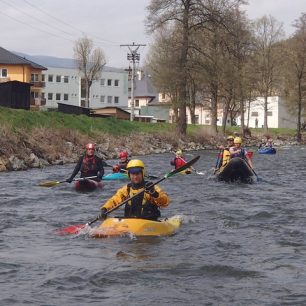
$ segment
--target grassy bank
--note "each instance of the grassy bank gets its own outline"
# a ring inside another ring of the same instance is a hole
[[[124,120],[119,120],[112,118],[94,118],[82,115],[79,116],[66,114],[54,111],[55,112],[34,112],[0,107],[0,123],[2,127],[4,125],[10,128],[12,132],[20,130],[31,130],[39,128],[66,129],[71,129],[87,136],[95,137],[97,133],[101,132],[116,136],[130,135],[132,133],[164,134],[175,133],[175,125],[167,123],[152,123],[132,122]],[[209,126],[192,125],[188,125],[187,135],[190,137],[198,137],[202,134],[208,136],[209,134]],[[294,136],[296,132],[294,129],[273,129],[269,129],[269,133],[272,137],[281,136]],[[250,129],[253,137],[260,137],[264,134],[263,129],[257,128],[259,129]],[[235,132],[239,132],[239,127],[227,127],[227,134],[231,134]]]

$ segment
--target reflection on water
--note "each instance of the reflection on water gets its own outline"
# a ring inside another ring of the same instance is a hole
[[[73,165],[58,166],[21,172],[0,173],[0,199],[1,203],[0,248],[1,301],[3,305],[166,305],[306,305],[305,285],[306,281],[305,257],[306,253],[305,169],[304,163],[306,152],[302,146],[285,150],[279,149],[275,156],[253,154],[256,172],[266,181],[251,185],[231,184],[214,181],[211,169],[215,165],[217,152],[207,151],[190,153],[189,159],[199,154],[201,158],[194,167],[204,175],[177,175],[162,182],[161,187],[167,191],[172,200],[171,205],[162,211],[164,217],[182,215],[183,223],[178,233],[170,237],[138,238],[131,236],[97,239],[90,238],[88,232],[70,236],[57,236],[53,230],[75,224],[85,224],[96,216],[101,204],[113,194],[123,183],[119,182],[105,182],[104,190],[90,193],[76,193],[70,184],[65,183],[53,188],[44,188],[36,186],[42,181],[64,179],[71,172]],[[170,154],[143,156],[150,174],[160,176],[170,171]]]

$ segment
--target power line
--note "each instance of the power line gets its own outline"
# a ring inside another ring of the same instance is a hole
[[[71,28],[78,32],[80,32],[84,34],[89,34],[88,36],[94,37],[98,40],[103,43],[106,43],[112,45],[119,45],[119,42],[116,42],[105,39],[95,35],[93,35],[90,33],[86,33],[81,29],[78,28],[73,25],[62,20],[50,14],[46,11],[39,7],[33,4],[26,0],[22,0],[30,6],[32,7],[53,19]]]
[[[50,25],[43,20],[35,16],[28,13],[12,4],[13,3],[8,3],[8,2],[4,0],[0,0],[0,1],[4,3],[9,7],[10,7],[24,15],[30,17],[30,18],[35,20],[39,22],[39,23],[44,25],[52,29],[53,30],[55,29],[61,32],[70,36],[74,37],[75,35],[72,34],[63,30],[63,29],[57,27],[53,25]]]
[[[128,47],[130,53],[127,54],[127,59],[132,63],[132,67],[131,86],[131,109],[130,120],[133,121],[134,119],[134,92],[135,72],[135,64],[140,62],[140,55],[141,54],[137,53],[138,49],[142,46],[147,46],[144,44],[135,44],[134,42],[131,44],[123,44],[119,46],[122,47]]]
[[[0,11],[0,13],[13,20],[17,22],[25,25],[38,31],[43,32],[50,35],[63,39],[67,40],[68,41],[74,42],[74,40],[66,38],[50,32],[44,30],[31,25],[32,24],[29,24],[25,22],[23,22],[7,14],[2,11]]]

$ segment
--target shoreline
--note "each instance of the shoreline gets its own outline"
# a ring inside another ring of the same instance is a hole
[[[179,139],[173,135],[164,135],[139,133],[126,136],[100,135],[100,137],[95,139],[81,135],[72,130],[61,131],[51,130],[46,131],[43,129],[40,131],[36,130],[35,137],[20,132],[16,135],[11,135],[0,141],[0,172],[25,170],[33,168],[43,168],[48,166],[69,164],[76,163],[84,151],[84,147],[86,143],[91,142],[96,143],[96,155],[107,161],[109,159],[118,159],[119,152],[123,150],[127,150],[131,156],[135,155],[140,156],[152,154],[160,154],[175,151],[179,148],[186,152],[188,151],[207,150],[218,150],[218,145],[225,143],[225,139],[220,134],[216,137],[200,137],[198,142],[188,136],[183,140]],[[277,136],[274,140],[274,148],[286,146],[304,145],[296,142],[293,136]],[[257,147],[261,140],[262,136],[245,138],[244,143],[244,147]]]

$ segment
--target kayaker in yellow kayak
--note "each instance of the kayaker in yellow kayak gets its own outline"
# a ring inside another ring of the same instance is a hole
[[[163,208],[168,206],[170,202],[169,196],[161,189],[156,185],[152,187],[152,182],[144,181],[145,169],[145,164],[140,160],[136,159],[130,161],[127,166],[128,175],[130,180],[128,184],[119,189],[114,196],[109,199],[101,208],[100,219],[105,219],[107,215],[107,211],[116,207],[125,200],[140,192],[141,190],[145,189],[145,192],[141,193],[125,204],[124,217],[140,218],[153,220],[157,220],[161,216],[159,208]]]

